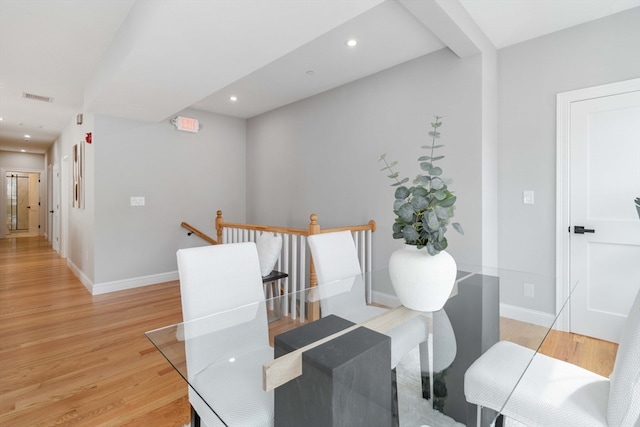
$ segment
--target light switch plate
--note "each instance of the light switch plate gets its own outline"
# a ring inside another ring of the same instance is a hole
[[[534,191],[530,190],[525,190],[527,191],[523,191],[523,204],[529,204],[533,205],[534,203]]]
[[[130,199],[130,205],[133,206],[144,206],[145,204],[145,197],[138,196],[134,197],[132,196]]]

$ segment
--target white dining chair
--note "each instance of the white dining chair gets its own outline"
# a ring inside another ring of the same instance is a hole
[[[322,317],[333,314],[356,323],[362,322],[385,312],[387,309],[367,304],[364,283],[362,283],[362,272],[353,238],[351,232],[347,231],[333,232],[311,235],[307,238],[317,277],[318,289],[321,299],[320,308]],[[392,338],[391,354],[392,368],[396,367],[400,359],[419,344],[427,340],[429,331],[427,321],[422,317],[416,317],[386,333]]]
[[[220,418],[233,425],[273,426],[273,392],[263,392],[260,366],[273,359],[273,348],[269,346],[267,317],[261,272],[255,242],[224,244],[178,250],[177,255],[184,325],[184,332],[188,381],[198,389],[206,387],[208,392],[201,397],[189,386],[189,401],[205,426],[210,427],[224,425],[203,399],[213,402]],[[216,346],[202,335],[216,334]],[[226,346],[220,346],[219,342],[227,342]]]
[[[497,411],[501,411],[504,416],[526,426],[583,426],[640,427],[640,293],[638,293],[625,323],[611,376],[607,378],[567,362],[552,358],[516,344],[504,341],[498,342],[473,363],[466,372],[464,382],[465,396],[468,402]],[[525,372],[514,390],[520,376],[526,367]]]

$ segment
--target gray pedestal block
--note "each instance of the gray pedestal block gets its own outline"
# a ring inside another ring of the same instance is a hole
[[[390,426],[392,421],[391,404],[391,342],[388,336],[361,327],[303,353],[303,375],[275,389],[275,426],[320,426],[325,427]],[[275,342],[275,351],[276,357],[301,347],[352,325],[352,323],[336,316],[329,316],[276,337]]]

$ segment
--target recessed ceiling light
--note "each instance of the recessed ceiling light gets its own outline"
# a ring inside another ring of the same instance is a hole
[[[235,102],[238,100],[237,96],[233,95],[229,97],[230,101]]]
[[[353,47],[357,46],[358,42],[356,39],[350,39],[345,42],[345,44],[349,47]]]
[[[25,133],[24,138],[30,138],[31,136],[27,134],[26,135]]]
[[[19,150],[24,153],[25,152],[27,151],[24,149]]]

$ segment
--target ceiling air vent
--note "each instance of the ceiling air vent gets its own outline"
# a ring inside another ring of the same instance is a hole
[[[53,98],[52,97],[42,96],[24,92],[23,95],[24,98],[38,101],[47,102],[53,102]]]

